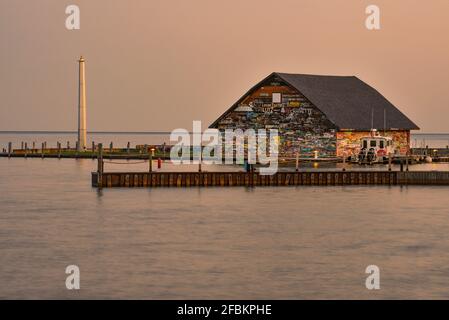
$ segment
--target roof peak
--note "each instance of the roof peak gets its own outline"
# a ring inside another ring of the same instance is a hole
[[[281,75],[294,76],[315,77],[326,77],[345,78],[357,78],[358,80],[358,77],[354,75],[333,75],[325,74],[327,75],[317,74],[310,74],[294,73],[276,72],[272,72],[272,75],[278,75],[283,76]]]

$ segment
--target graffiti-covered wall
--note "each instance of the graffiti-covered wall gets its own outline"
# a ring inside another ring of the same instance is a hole
[[[361,138],[369,136],[370,132],[367,131],[365,132],[343,131],[341,132],[337,132],[337,156],[349,156],[353,154],[357,154],[360,150],[360,142]],[[393,141],[393,145],[397,151],[401,154],[405,154],[409,151],[410,139],[410,131],[402,130],[395,131],[380,132],[382,136],[392,137]]]
[[[320,157],[335,156],[336,152],[336,128],[310,101],[295,89],[278,80],[274,79],[263,84],[240,102],[235,109],[231,111],[218,122],[217,128],[222,130],[227,128],[234,129],[278,129],[280,137],[279,146],[279,157],[294,157],[299,148],[302,156],[310,155],[317,150]]]

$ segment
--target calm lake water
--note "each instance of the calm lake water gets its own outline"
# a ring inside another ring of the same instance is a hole
[[[90,172],[96,169],[96,161],[67,159],[14,159],[0,158],[0,298],[60,298],[217,299],[222,298],[259,299],[293,299],[340,298],[346,299],[413,298],[449,298],[449,187],[414,186],[404,187],[371,186],[254,188],[116,189],[95,190],[90,184]],[[65,267],[73,264],[79,266],[81,273],[81,291],[68,291],[65,287]],[[381,270],[381,290],[371,292],[365,288],[365,267],[376,264]],[[449,166],[433,164],[420,169],[449,170]],[[120,170],[136,170],[134,165],[121,165]],[[164,164],[165,171],[172,168]],[[137,170],[146,170],[144,165]]]

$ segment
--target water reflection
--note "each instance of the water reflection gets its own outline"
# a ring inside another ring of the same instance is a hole
[[[290,299],[297,298],[448,298],[449,230],[447,186],[367,186],[309,187],[159,188],[115,188],[99,190],[90,186],[91,172],[96,170],[96,162],[91,160],[25,159],[0,158],[2,209],[0,215],[0,298],[73,298],[73,294],[64,288],[66,265],[77,264],[81,269],[82,289],[76,298],[190,298]],[[364,289],[365,267],[376,263],[381,269],[382,291],[372,292]],[[173,170],[167,163],[163,170]]]

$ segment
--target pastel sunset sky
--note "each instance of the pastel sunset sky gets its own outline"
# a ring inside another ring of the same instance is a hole
[[[369,0],[276,0],[230,0],[226,1],[206,0],[94,0],[0,0],[0,130],[77,130],[77,59],[82,54],[86,59],[88,129],[95,131],[170,131],[175,128],[191,128],[192,120],[201,120],[206,127],[253,85],[273,71],[295,73],[355,75],[374,87],[422,128],[421,132],[449,132],[449,0]],[[381,12],[381,30],[370,31],[365,28],[365,7],[371,4],[379,5]],[[69,31],[65,26],[65,8],[72,3],[78,5],[81,11],[81,29]]]

